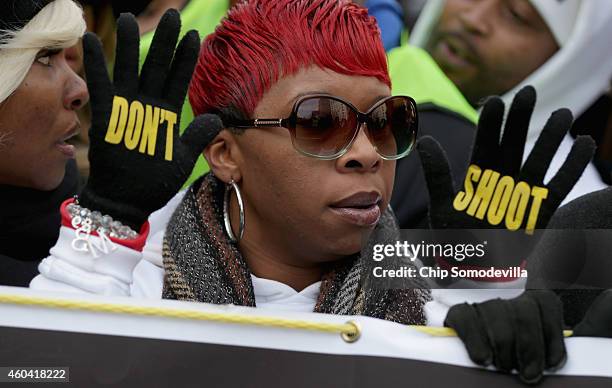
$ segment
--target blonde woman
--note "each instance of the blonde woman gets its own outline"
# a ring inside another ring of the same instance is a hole
[[[66,141],[78,134],[80,127],[76,112],[89,98],[85,82],[70,68],[64,50],[76,44],[85,31],[85,24],[80,7],[70,0],[8,0],[3,2],[0,24],[0,284],[26,286],[35,275],[38,262],[48,254],[49,249],[57,239],[60,222],[59,203],[77,193],[77,175],[74,160],[75,148]]]

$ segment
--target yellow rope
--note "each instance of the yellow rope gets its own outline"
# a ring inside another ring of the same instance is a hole
[[[136,315],[208,321],[227,323],[253,325],[336,333],[344,335],[348,341],[359,336],[359,328],[353,321],[342,324],[329,323],[261,316],[255,316],[226,313],[196,311],[156,307],[126,305],[111,303],[80,301],[16,295],[0,295],[0,303],[5,304],[37,306],[63,309]]]
[[[251,325],[306,330],[335,333],[341,334],[342,338],[347,342],[355,342],[360,336],[361,328],[357,323],[350,321],[343,324],[329,323],[271,317],[243,315],[227,313],[205,312],[156,307],[126,305],[111,303],[94,302],[15,295],[0,294],[0,304],[25,305],[64,309],[147,316],[208,321],[237,324]],[[457,335],[453,329],[442,327],[417,326],[413,325],[409,327],[432,336],[445,337],[452,337]],[[564,336],[570,336],[572,331],[565,331]]]
[[[445,327],[421,326],[409,326],[418,331],[432,336],[441,337],[456,337],[457,333],[453,329]],[[565,337],[570,337],[574,333],[570,330],[564,330],[563,333]]]

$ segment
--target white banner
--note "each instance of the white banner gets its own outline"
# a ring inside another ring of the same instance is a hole
[[[434,384],[468,377],[461,371],[473,373],[468,380],[477,386],[490,380],[501,384],[520,385],[516,377],[482,370],[471,362],[461,341],[453,337],[433,336],[413,328],[372,318],[283,312],[245,307],[221,306],[165,300],[141,300],[133,298],[103,297],[91,295],[50,294],[20,288],[0,287],[0,367],[21,366],[57,366],[70,368],[70,381],[101,382],[88,375],[103,371],[108,362],[118,374],[114,382],[145,381],[152,375],[146,368],[154,368],[158,376],[169,376],[177,371],[159,370],[161,364],[186,365],[177,381],[191,381],[189,374],[195,373],[205,379],[209,372],[201,362],[203,358],[215,363],[217,370],[225,369],[245,372],[230,376],[237,379],[247,379],[251,356],[259,362],[269,357],[269,366],[283,364],[284,359],[300,360],[285,367],[297,369],[291,373],[304,373],[296,382],[328,381],[334,372],[321,369],[306,371],[299,368],[301,361],[306,365],[337,365],[337,370],[351,366],[346,386],[369,386],[365,382],[426,381]],[[568,363],[552,377],[547,378],[542,386],[612,386],[612,339],[586,338],[568,338],[566,342],[568,351]],[[339,333],[321,331],[307,325],[326,324],[344,325],[349,321],[356,322],[361,329],[359,339],[351,343],[344,341]],[[286,383],[269,375],[252,372],[254,387],[266,380],[267,386],[282,386]],[[207,314],[215,319],[229,317],[239,323],[225,323],[205,320]],[[306,329],[273,327],[276,324],[306,326]],[[96,361],[96,368],[83,366],[83,358],[89,358],[88,362]],[[132,365],[126,372],[114,365],[121,360],[120,365]],[[197,360],[197,371],[186,367]],[[214,354],[225,354],[226,360],[215,359]],[[196,355],[193,360],[185,355],[193,351]],[[226,376],[224,381],[232,387],[232,380]],[[270,373],[283,373],[273,368]],[[265,325],[257,324],[262,317]],[[163,361],[164,354],[172,359]],[[141,354],[156,354],[152,358]],[[128,350],[141,353],[129,354]]]

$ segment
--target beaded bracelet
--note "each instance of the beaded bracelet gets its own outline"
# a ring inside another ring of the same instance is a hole
[[[120,221],[114,220],[110,215],[103,215],[98,211],[92,211],[78,204],[78,198],[75,196],[75,202],[68,205],[66,208],[68,212],[73,220],[73,226],[77,227],[82,224],[86,223],[91,225],[91,231],[95,231],[102,235],[104,235],[119,239],[134,239],[138,237],[138,233],[126,225],[123,225]]]

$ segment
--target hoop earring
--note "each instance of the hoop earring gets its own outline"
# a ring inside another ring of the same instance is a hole
[[[245,218],[244,205],[242,197],[240,190],[238,186],[233,179],[227,184],[226,183],[224,198],[223,208],[224,224],[225,230],[230,239],[231,242],[235,244],[239,242],[243,236],[244,232],[245,222]],[[238,238],[234,235],[231,224],[229,213],[229,209],[230,195],[232,190],[236,192],[237,199],[239,208],[239,234]]]

